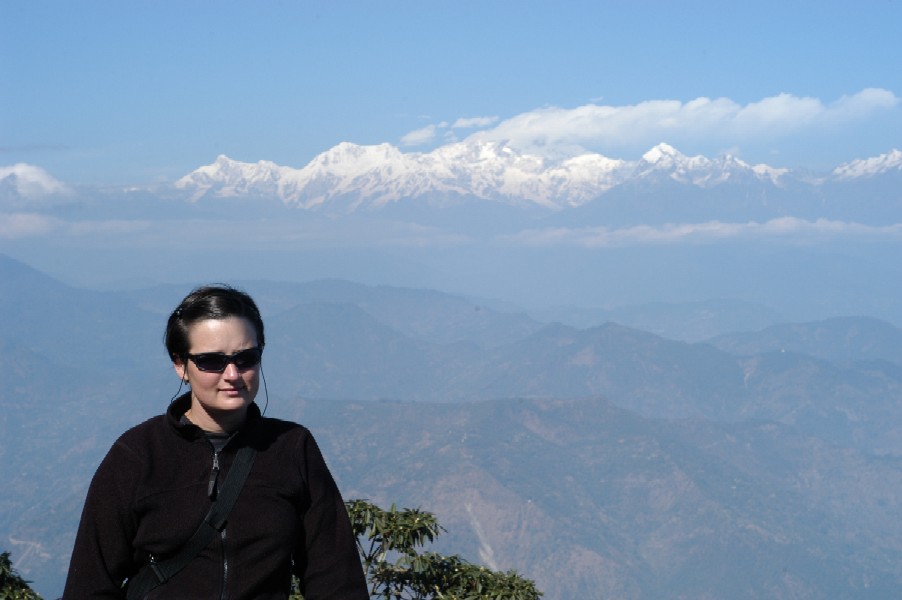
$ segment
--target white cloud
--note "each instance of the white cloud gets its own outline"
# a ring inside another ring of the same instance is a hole
[[[867,88],[855,94],[842,97],[832,103],[825,103],[820,99],[783,93],[743,105],[731,99],[701,97],[685,102],[677,100],[650,100],[631,105],[589,104],[573,108],[544,107],[499,121],[497,116],[461,117],[450,124],[442,122],[411,131],[400,139],[405,147],[456,141],[453,130],[481,128],[466,139],[504,142],[519,151],[559,158],[590,152],[609,153],[643,151],[663,141],[679,147],[703,144],[709,149],[716,146],[721,153],[729,147],[736,155],[744,145],[776,142],[782,138],[866,119],[879,112],[893,109],[900,104],[900,98],[890,91],[877,88]],[[443,136],[438,136],[439,130],[447,130]]]
[[[437,127],[433,124],[432,124],[425,127],[409,132],[401,138],[401,144],[405,146],[414,146],[427,144],[435,140]]]
[[[68,193],[68,188],[61,182],[56,179],[39,167],[23,163],[10,166],[0,167],[0,182],[10,178],[14,178],[14,185],[18,194],[26,198],[40,197],[46,195]]]
[[[900,103],[900,99],[891,92],[878,88],[868,88],[851,96],[844,96],[828,108],[827,112],[830,117],[840,120],[848,120],[866,117],[876,110],[886,110],[894,108]]]
[[[501,240],[517,245],[534,246],[620,247],[627,246],[689,243],[703,243],[721,240],[773,238],[810,239],[841,237],[902,238],[902,223],[885,226],[874,226],[851,222],[822,219],[812,221],[791,217],[782,217],[765,222],[729,223],[714,221],[701,223],[668,224],[659,226],[641,225],[618,229],[603,227],[572,228],[557,228],[529,230],[505,237]]]
[[[487,127],[493,124],[499,120],[499,117],[495,116],[488,117],[459,118],[450,126],[455,129],[470,128],[483,127]]]
[[[575,149],[595,150],[649,147],[662,141],[679,144],[687,140],[705,140],[729,146],[783,136],[828,125],[848,123],[897,107],[901,100],[891,92],[883,89],[870,88],[827,104],[815,98],[781,94],[743,105],[728,98],[699,98],[686,102],[674,100],[651,100],[632,105],[616,106],[590,104],[574,108],[548,107],[520,114],[500,122],[496,127],[474,133],[469,138],[505,142],[522,151],[545,153],[571,152]]]
[[[429,144],[436,141],[439,130],[446,130],[442,138],[443,143],[452,143],[458,140],[453,130],[458,129],[470,129],[482,127],[488,127],[500,119],[494,115],[489,117],[480,117],[458,118],[454,123],[450,124],[446,121],[442,121],[436,124],[431,124],[421,128],[412,131],[404,135],[400,141],[403,146],[420,146]]]

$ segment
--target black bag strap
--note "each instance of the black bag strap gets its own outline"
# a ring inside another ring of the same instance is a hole
[[[127,600],[141,600],[153,589],[167,582],[181,570],[208,545],[214,536],[222,531],[230,512],[242,489],[253,464],[256,452],[252,447],[244,446],[239,450],[216,499],[205,517],[192,536],[177,554],[160,562],[152,561],[140,569],[136,576],[129,580],[127,586]]]

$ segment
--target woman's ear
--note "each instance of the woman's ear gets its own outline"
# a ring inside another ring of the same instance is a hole
[[[173,360],[173,366],[177,375],[183,381],[187,383],[188,379],[187,372],[187,364],[180,359]]]

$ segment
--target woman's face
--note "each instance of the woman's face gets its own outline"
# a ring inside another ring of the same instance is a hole
[[[228,429],[228,425],[236,426],[243,422],[247,406],[254,400],[259,386],[260,364],[245,370],[239,370],[234,363],[229,363],[221,373],[199,370],[193,360],[189,359],[185,362],[177,361],[175,365],[176,373],[183,379],[187,379],[191,387],[191,408],[188,417],[196,424],[206,430]],[[254,325],[243,317],[231,317],[223,319],[210,319],[198,321],[188,327],[189,354],[198,354],[210,352],[219,352],[230,355],[240,351],[256,347],[258,343]]]

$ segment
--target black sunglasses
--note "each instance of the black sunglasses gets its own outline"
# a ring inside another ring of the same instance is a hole
[[[187,358],[194,362],[199,371],[212,372],[222,373],[230,363],[234,364],[239,371],[245,371],[254,367],[260,363],[262,355],[262,348],[258,347],[245,349],[230,355],[220,352],[213,352],[193,354],[186,354]]]

